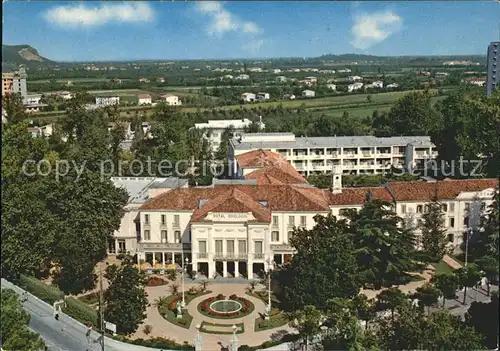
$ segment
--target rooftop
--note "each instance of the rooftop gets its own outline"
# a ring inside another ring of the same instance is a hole
[[[115,186],[126,190],[129,195],[128,203],[144,203],[149,199],[148,192],[149,188],[176,188],[184,186],[188,183],[186,179],[180,179],[176,177],[163,178],[155,177],[112,177],[111,180]]]
[[[206,123],[197,123],[195,124],[195,128],[202,129],[222,128],[226,128],[230,126],[232,126],[235,128],[243,128],[249,126],[252,122],[252,121],[246,118],[245,119],[223,120],[210,120]]]
[[[409,144],[413,144],[417,146],[428,147],[433,147],[434,145],[431,141],[429,136],[418,136],[384,137],[378,138],[374,136],[350,136],[316,137],[297,137],[284,141],[280,140],[284,136],[294,135],[291,133],[253,133],[251,134],[245,134],[240,141],[236,138],[233,138],[232,143],[236,150],[249,150],[263,148],[275,149],[286,148],[307,148],[344,147],[377,147],[406,146]],[[247,138],[248,142],[244,138],[248,136],[258,136],[260,135],[269,137],[275,135],[277,140],[269,140],[269,138],[265,141],[252,141],[253,138]]]

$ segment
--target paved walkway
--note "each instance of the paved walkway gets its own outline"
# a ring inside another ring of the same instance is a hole
[[[193,318],[190,328],[186,329],[175,325],[166,321],[159,313],[154,301],[160,297],[171,295],[169,285],[146,288],[151,305],[147,310],[147,318],[132,337],[137,338],[143,338],[162,337],[170,339],[182,344],[186,341],[190,344],[194,344],[194,339],[197,334],[196,326],[204,321],[232,326],[234,324],[243,323],[245,332],[238,335],[239,345],[245,345],[254,346],[259,345],[266,341],[271,340],[280,339],[285,333],[295,333],[295,330],[286,325],[270,330],[254,332],[255,319],[259,317],[259,313],[264,313],[265,305],[263,301],[259,299],[245,294],[248,284],[221,284],[213,283],[208,285],[208,289],[213,293],[197,297],[190,302],[187,306],[187,310]],[[255,307],[254,311],[248,316],[228,320],[211,318],[204,316],[198,312],[197,307],[198,303],[211,296],[215,296],[220,293],[227,296],[234,294],[245,298],[251,301]],[[203,340],[203,350],[211,351],[220,350],[224,347],[229,346],[232,335],[224,334],[215,334],[201,333]],[[148,324],[154,327],[149,335],[144,334],[143,327]],[[186,292],[191,286],[199,287],[199,284],[188,283],[186,285]],[[262,286],[258,286],[256,290],[262,289]]]
[[[444,262],[452,268],[454,269],[458,269],[462,267],[462,265],[457,261],[453,258],[448,255],[444,255],[442,259]]]

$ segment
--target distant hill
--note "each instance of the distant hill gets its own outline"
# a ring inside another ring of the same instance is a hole
[[[42,63],[52,63],[54,62],[44,57],[39,55],[38,51],[34,48],[28,45],[2,45],[2,63],[9,64],[14,64],[19,65],[19,64]]]

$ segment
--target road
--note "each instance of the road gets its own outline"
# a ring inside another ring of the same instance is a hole
[[[61,313],[57,321],[53,316],[53,307],[39,299],[33,295],[28,293],[28,300],[22,304],[24,308],[31,316],[29,327],[34,331],[40,334],[44,340],[50,351],[100,351],[101,347],[97,340],[100,336],[97,332],[93,331],[88,341],[86,335],[87,329],[85,325],[64,314]],[[150,351],[159,349],[150,348],[128,344],[112,339],[105,337],[105,351]],[[1,287],[11,289],[20,295],[25,291],[2,278],[1,281]]]

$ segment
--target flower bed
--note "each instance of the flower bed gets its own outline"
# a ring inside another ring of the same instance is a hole
[[[148,278],[147,286],[149,287],[160,286],[167,284],[167,282],[165,279],[158,277],[152,276]]]
[[[197,308],[200,313],[208,317],[224,319],[230,319],[242,317],[248,315],[253,312],[254,308],[253,303],[243,297],[239,297],[233,294],[227,300],[224,295],[220,294],[219,295],[212,297],[207,298],[198,304]],[[210,307],[216,302],[225,300],[233,301],[237,303],[242,306],[237,311],[231,312],[220,312],[213,309]]]

